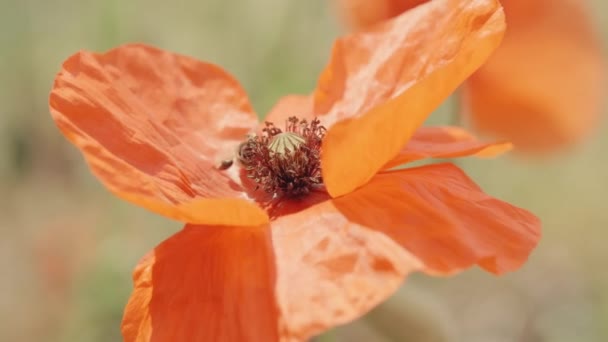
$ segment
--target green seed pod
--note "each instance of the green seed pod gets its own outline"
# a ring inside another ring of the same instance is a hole
[[[288,150],[289,152],[293,152],[301,145],[306,143],[306,140],[301,136],[295,133],[291,132],[285,132],[274,136],[268,147],[272,151],[277,154],[286,154]]]

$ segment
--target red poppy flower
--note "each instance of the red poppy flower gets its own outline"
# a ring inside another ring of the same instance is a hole
[[[531,153],[550,152],[577,142],[585,138],[596,124],[602,108],[605,91],[606,67],[600,43],[586,10],[584,0],[502,0],[508,26],[504,41],[488,61],[465,82],[462,91],[463,112],[475,128],[482,132],[510,140],[518,150]],[[396,16],[429,0],[338,0],[342,14],[353,27],[362,28]]]
[[[476,264],[497,275],[520,267],[539,239],[539,221],[531,213],[488,196],[453,164],[439,164],[389,171],[392,166],[427,157],[490,156],[510,148],[508,143],[485,144],[458,128],[419,128],[426,116],[481,64],[500,42],[504,30],[503,13],[497,1],[437,1],[420,7],[395,21],[336,41],[330,62],[312,96],[291,95],[281,99],[265,119],[275,125],[259,125],[242,87],[220,67],[144,45],[124,45],[101,55],[83,51],[67,59],[56,79],[50,98],[51,114],[64,135],[81,150],[94,174],[116,195],[167,217],[188,222],[184,229],[159,245],[140,262],[134,273],[135,288],[125,311],[122,328],[125,341],[248,341],[303,340],[330,327],[356,318],[393,293],[408,273],[417,270],[433,274],[452,274]]]

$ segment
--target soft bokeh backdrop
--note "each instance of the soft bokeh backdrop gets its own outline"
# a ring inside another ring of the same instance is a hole
[[[342,30],[327,2],[266,0],[145,1],[0,0],[0,329],[0,341],[120,341],[119,324],[131,287],[131,270],[142,255],[181,226],[114,198],[91,176],[78,152],[57,131],[48,112],[47,98],[54,76],[65,58],[80,49],[103,51],[124,42],[144,42],[222,65],[242,82],[261,117],[283,93],[309,93],[329,54],[332,41]],[[394,297],[357,322],[335,329],[318,339],[325,341],[608,341],[608,200],[608,138],[605,121],[588,143],[558,156],[538,161],[509,156],[494,160],[460,160],[460,164],[488,193],[536,212],[544,222],[543,240],[526,266],[516,273],[498,278],[474,269],[452,278],[434,278],[414,274]],[[589,3],[605,44],[608,40],[608,6],[604,0],[593,0]],[[431,123],[453,122],[454,102],[449,101],[430,118]]]

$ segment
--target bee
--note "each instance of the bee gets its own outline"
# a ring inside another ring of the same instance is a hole
[[[254,153],[252,149],[252,144],[256,143],[252,140],[255,138],[255,134],[248,134],[246,140],[239,144],[236,151],[236,158],[240,164],[244,166],[248,166],[251,162]]]
[[[246,142],[241,143],[238,147],[236,153],[236,157],[238,161],[241,165],[246,166],[250,164],[253,153],[250,145],[247,140]]]
[[[244,166],[249,166],[253,153],[251,143],[252,145],[252,139],[256,136],[253,134],[246,134],[246,140],[240,143],[236,149],[234,158],[229,158],[221,160],[217,168],[220,170],[227,170],[233,165],[235,160]]]
[[[255,134],[250,133],[244,136],[246,140],[239,144],[240,145],[236,148],[235,155],[236,158],[228,158],[222,160],[217,167],[220,171],[228,170],[234,163],[234,159],[236,159],[241,165],[246,166],[249,164],[248,160],[251,160],[252,153],[251,148],[251,142],[255,136]]]

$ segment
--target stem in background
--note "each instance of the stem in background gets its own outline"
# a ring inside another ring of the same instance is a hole
[[[450,109],[449,120],[448,124],[451,126],[463,126],[463,120],[461,106],[461,89],[459,88],[451,95],[450,102]]]
[[[449,116],[448,125],[453,126],[462,127],[464,123],[461,106],[461,91],[460,87],[451,95],[450,104],[450,111]],[[459,167],[460,161],[456,158],[452,158],[447,160],[449,162]]]
[[[337,342],[337,340],[334,332],[332,331],[334,330],[330,330],[318,336],[311,339],[310,342]]]
[[[433,298],[431,294],[425,292],[421,289],[417,289],[413,286],[409,286],[395,293],[392,298],[384,302],[367,314],[363,319],[373,328],[380,333],[388,341],[412,341],[445,342],[450,341],[452,321],[438,301]]]

